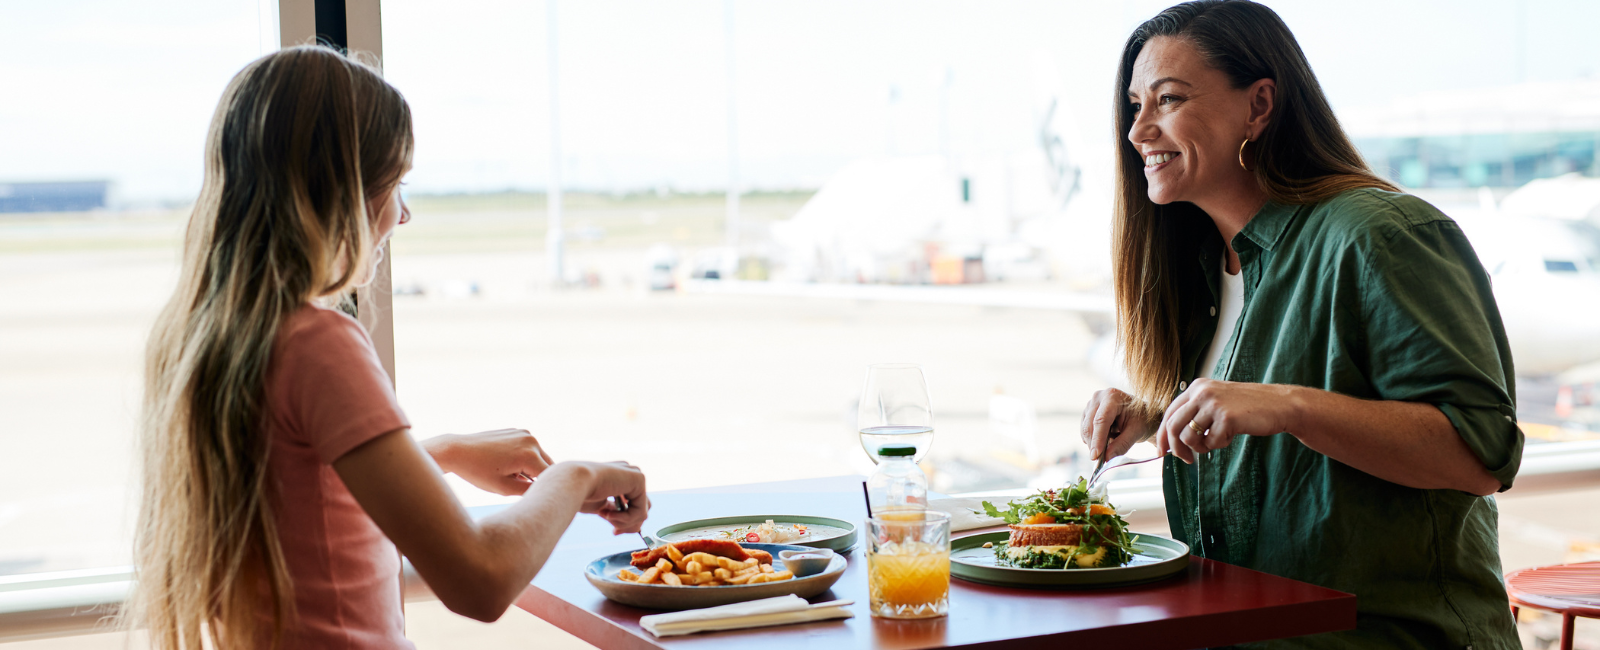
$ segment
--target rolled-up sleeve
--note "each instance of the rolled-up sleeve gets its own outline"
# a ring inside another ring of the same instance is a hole
[[[1502,490],[1510,488],[1519,468],[1524,440],[1515,418],[1513,365],[1508,343],[1488,278],[1465,235],[1453,222],[1441,219],[1400,228],[1361,250],[1361,312],[1366,322],[1369,379],[1383,399],[1430,403],[1441,410],[1470,449],[1502,484]]]

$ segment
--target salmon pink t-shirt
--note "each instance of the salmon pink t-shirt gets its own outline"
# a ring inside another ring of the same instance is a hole
[[[271,354],[265,384],[267,423],[270,445],[268,471],[277,531],[293,586],[296,609],[280,647],[341,649],[414,648],[403,636],[400,554],[348,491],[331,464],[351,450],[386,433],[410,427],[367,334],[358,322],[339,312],[308,305],[292,315],[280,329]]]

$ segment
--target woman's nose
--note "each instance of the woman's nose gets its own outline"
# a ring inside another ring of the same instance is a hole
[[[1128,140],[1132,143],[1136,145],[1143,142],[1154,140],[1159,134],[1159,130],[1151,119],[1147,119],[1146,114],[1141,111],[1135,114],[1133,123],[1128,134]]]
[[[401,224],[405,224],[411,220],[411,213],[407,204],[402,200],[400,205],[401,209],[401,214],[398,223]]]

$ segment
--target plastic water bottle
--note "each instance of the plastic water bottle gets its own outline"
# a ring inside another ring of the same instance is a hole
[[[926,477],[913,460],[916,450],[915,446],[902,444],[888,444],[878,450],[879,464],[867,483],[869,504],[874,517],[889,518],[886,514],[900,511],[921,512],[928,508],[928,486]]]

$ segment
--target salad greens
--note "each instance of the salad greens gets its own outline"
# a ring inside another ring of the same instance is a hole
[[[1022,500],[1009,502],[1003,511],[987,501],[982,503],[986,515],[1003,519],[1009,524],[1034,523],[1075,524],[1083,526],[1079,544],[1071,556],[1090,566],[1119,566],[1132,560],[1134,537],[1127,532],[1128,524],[1107,502],[1104,495],[1091,492],[1086,479],[1080,477],[1078,482],[1057,490],[1044,490]],[[1001,563],[1028,568],[1076,568],[1081,564],[1054,553],[1039,553],[1020,558],[1012,558],[1006,552],[1007,544],[996,544],[995,556]],[[1047,515],[1054,521],[1043,521],[1039,515]]]

